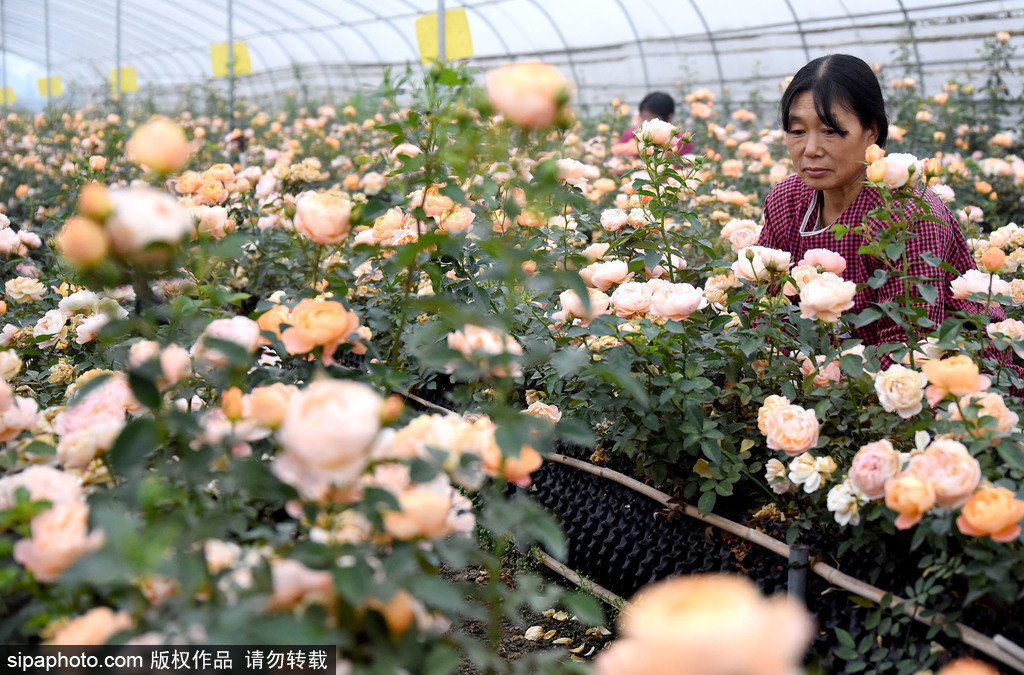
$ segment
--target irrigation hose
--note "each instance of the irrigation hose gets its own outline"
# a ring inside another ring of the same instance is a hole
[[[672,500],[667,494],[618,472],[556,453],[545,454],[546,459],[581,470],[620,484],[646,496],[676,512],[681,512],[693,518],[724,530],[767,549],[785,558],[789,558],[790,548],[787,544],[761,532],[714,514],[702,515],[695,506]],[[956,628],[960,631],[962,642],[1024,674],[1024,649],[1000,635],[990,638],[963,624],[955,623]],[[886,592],[848,575],[834,567],[817,561],[810,568],[829,583],[881,604]],[[944,616],[935,613],[927,614],[926,608],[916,605],[892,594],[891,607],[898,607],[913,618],[929,626],[944,622]],[[542,559],[547,566],[579,585],[569,574],[583,582],[582,588],[594,587],[618,599],[618,597],[580,577],[557,561]]]

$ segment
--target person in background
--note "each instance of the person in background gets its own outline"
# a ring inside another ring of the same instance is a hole
[[[855,314],[874,304],[894,300],[903,293],[902,281],[894,275],[878,288],[866,283],[883,264],[875,257],[858,253],[867,240],[853,231],[839,239],[833,231],[837,223],[852,229],[864,223],[874,228],[885,227],[880,221],[866,218],[867,214],[883,205],[881,194],[867,182],[866,152],[872,144],[884,149],[889,126],[883,95],[876,76],[868,64],[855,56],[835,54],[814,59],[795,73],[780,102],[781,125],[785,133],[785,143],[796,173],[777,184],[765,199],[762,231],[756,245],[789,252],[795,265],[810,251],[824,249],[841,255],[846,265],[840,276],[859,285],[850,314]],[[914,237],[907,246],[905,273],[926,279],[936,290],[936,301],[925,303],[928,317],[937,327],[953,312],[980,314],[987,312],[981,304],[954,297],[950,281],[977,267],[956,218],[934,192],[920,187],[926,208],[905,204],[905,217],[913,220]],[[869,345],[906,342],[904,330],[886,315],[853,330],[852,336]],[[1007,319],[999,304],[992,304],[987,313],[993,323]],[[929,253],[951,266],[950,271],[926,263]]]
[[[645,96],[639,105],[638,116],[633,125],[624,130],[619,142],[612,146],[612,154],[639,156],[639,151],[637,141],[633,133],[643,122],[656,119],[671,123],[675,108],[675,103],[671,96],[663,92],[652,92]],[[675,147],[678,155],[692,154],[692,143],[687,142],[684,136],[680,135]]]

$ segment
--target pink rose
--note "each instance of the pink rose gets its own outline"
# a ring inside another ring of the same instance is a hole
[[[838,382],[841,378],[840,364],[838,360],[834,360],[827,364],[824,363],[825,357],[822,355],[816,355],[814,361],[804,356],[800,366],[800,371],[805,378],[813,374],[813,384],[818,387],[826,387],[834,382]]]
[[[952,439],[938,439],[928,446],[924,452],[912,458],[906,472],[928,483],[933,487],[936,503],[943,508],[955,508],[964,504],[977,487],[981,478],[981,470],[979,462],[972,456],[964,445]]]
[[[300,603],[310,603],[314,602],[325,604],[332,598],[334,593],[333,580],[330,572],[314,570],[297,561],[289,559],[272,560],[271,569],[273,592],[268,602],[268,609],[289,609]]]
[[[107,607],[98,607],[88,611],[85,615],[77,617],[56,630],[48,644],[59,645],[101,645],[106,643],[111,637],[120,632],[130,629],[133,625],[132,617],[124,612],[115,612]]]
[[[810,265],[816,267],[821,267],[821,272],[830,272],[840,277],[845,270],[847,264],[845,258],[839,254],[827,249],[811,249],[805,252],[804,256],[798,263],[798,265]]]
[[[580,272],[586,283],[601,291],[608,291],[612,285],[628,281],[635,275],[628,270],[628,265],[626,261],[616,260],[612,260],[590,264]]]
[[[350,217],[352,206],[351,202],[335,194],[310,192],[304,193],[297,198],[293,221],[296,229],[314,242],[324,245],[335,245],[344,240],[350,232]]]
[[[651,287],[644,283],[631,281],[620,284],[610,296],[612,306],[617,316],[626,318],[646,313],[650,307],[652,299]]]
[[[614,209],[607,209],[602,212],[601,217],[601,226],[606,230],[612,232],[621,230],[628,223],[628,213],[623,209],[616,208]]]
[[[575,291],[570,289],[562,292],[559,297],[561,306],[568,316],[588,322],[596,317],[610,313],[610,298],[601,291],[591,288],[588,292],[590,304],[589,309],[585,307],[583,301]]]
[[[213,320],[205,329],[190,351],[191,355],[197,359],[218,367],[226,367],[229,362],[228,357],[214,347],[209,347],[205,344],[208,337],[235,343],[248,353],[254,353],[260,343],[260,328],[258,323],[244,316],[235,316],[230,318],[218,319]]]
[[[899,452],[894,449],[890,441],[884,439],[862,446],[854,456],[848,476],[854,486],[870,499],[882,499],[885,495],[885,484],[889,479],[895,477],[899,473],[901,466],[901,460]]]
[[[883,160],[885,164],[886,172],[883,181],[887,188],[894,190],[910,182],[915,182],[919,177],[920,173],[917,169],[918,160],[914,155],[907,153],[895,153],[884,156]]]
[[[33,465],[16,474],[3,476],[0,480],[0,511],[14,507],[16,490],[21,487],[27,488],[31,501],[48,501],[54,504],[66,501],[80,501],[84,499],[81,486],[81,479],[52,467],[43,465]]]
[[[694,287],[687,283],[670,283],[661,285],[651,294],[650,313],[654,316],[663,317],[667,319],[681,321],[686,319],[695,311],[702,309],[709,303],[702,289]]]
[[[562,414],[556,406],[544,403],[540,401],[533,401],[523,413],[542,418],[556,424],[561,418]]]

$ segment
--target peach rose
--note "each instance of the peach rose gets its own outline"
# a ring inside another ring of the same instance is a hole
[[[602,259],[610,247],[610,244],[606,243],[595,243],[585,248],[582,252],[583,257],[590,263],[592,263]]]
[[[126,154],[130,161],[138,165],[147,167],[159,173],[172,173],[181,170],[187,162],[191,153],[184,131],[175,123],[165,118],[158,117],[138,128],[125,145]]]
[[[914,155],[907,153],[895,153],[884,156],[883,160],[887,171],[882,181],[889,190],[895,190],[909,182],[915,183],[920,173],[917,169],[918,160]]]
[[[618,231],[627,225],[629,215],[626,210],[618,208],[606,209],[601,213],[601,226],[606,230],[610,232]]]
[[[351,230],[350,217],[352,206],[351,202],[335,194],[306,191],[296,200],[294,221],[295,229],[315,242],[324,245],[336,245],[345,239]]]
[[[568,88],[564,76],[553,66],[540,63],[520,63],[495,68],[486,74],[484,86],[491,106],[513,124],[529,129],[540,129],[552,125],[556,120],[563,105],[568,99]]]
[[[1017,499],[1013,491],[1004,487],[984,488],[973,494],[963,507],[960,515],[956,520],[959,531],[968,536],[981,537],[987,536],[996,542],[1007,543],[1016,539],[1022,531],[1020,522],[1024,517],[1024,501]]]
[[[761,433],[767,436],[768,432],[767,421],[768,417],[773,413],[776,408],[787,405],[791,403],[788,398],[778,395],[769,395],[765,400],[759,409],[757,417],[758,421],[758,427]]]
[[[951,439],[936,439],[920,454],[913,456],[905,472],[931,484],[934,492],[935,501],[940,507],[955,508],[966,502],[981,480],[981,468],[979,462],[974,458],[963,444]]]
[[[450,233],[461,233],[471,228],[475,215],[472,210],[461,205],[456,204],[435,217],[439,230]]]
[[[105,542],[105,535],[99,531],[88,532],[89,506],[82,501],[62,501],[33,517],[31,521],[31,539],[23,539],[15,543],[13,550],[13,558],[33,573],[37,580],[44,582],[55,582],[64,571],[85,554],[101,548]]]
[[[401,510],[385,512],[383,519],[386,532],[396,539],[405,540],[420,538],[434,539],[444,537],[453,532],[449,522],[449,513],[453,506],[451,496],[442,494],[430,489],[413,489],[402,492],[398,497]]]
[[[800,371],[805,378],[813,374],[813,384],[818,387],[826,387],[835,382],[838,382],[842,377],[839,361],[834,360],[827,364],[824,363],[825,356],[821,355],[816,355],[814,361],[807,357],[803,357],[800,366]]]
[[[666,675],[685,672],[689,675],[720,675],[736,673],[747,675],[775,675],[797,671],[814,634],[814,621],[803,606],[781,595],[770,599],[764,597],[751,580],[738,575],[705,574],[671,578],[641,589],[619,617],[620,638],[598,655],[594,671],[599,675]]]
[[[28,397],[14,396],[11,387],[6,381],[0,380],[0,442],[5,442],[14,438],[23,431],[31,428],[37,423],[38,404],[35,399]]]
[[[774,450],[783,450],[787,455],[795,457],[817,446],[819,430],[819,426],[814,409],[806,409],[794,404],[783,404],[775,407],[772,411],[765,415],[764,426],[767,431],[766,435],[768,448]]]
[[[935,505],[936,495],[931,483],[905,471],[885,482],[885,500],[887,507],[901,514],[895,519],[895,524],[898,529],[908,529],[918,523],[926,512]]]
[[[977,427],[970,429],[970,433],[975,436],[981,436],[992,431],[1007,433],[1016,429],[1019,420],[1018,415],[1007,407],[1001,395],[994,392],[983,393],[977,392],[962,396],[957,403],[950,403],[948,410],[952,420],[963,420],[961,412],[971,406],[978,406],[977,415]],[[995,426],[987,426],[981,422],[987,416],[995,419]]]
[[[257,426],[272,429],[278,428],[284,421],[290,400],[299,390],[297,386],[280,383],[257,387],[242,398],[242,416]]]
[[[384,603],[372,596],[367,599],[366,608],[375,610],[383,616],[390,632],[396,635],[404,634],[414,623],[418,614],[423,611],[422,605],[406,589],[399,589],[388,602]]]
[[[925,388],[928,381],[927,376],[898,364],[894,364],[876,376],[874,384],[879,402],[887,412],[895,412],[905,419],[915,416],[921,411]]]
[[[557,423],[561,418],[562,414],[556,406],[544,403],[540,401],[535,401],[529,405],[527,409],[523,411],[526,414],[548,420],[553,423]]]
[[[802,317],[827,323],[836,323],[841,313],[853,307],[856,290],[856,283],[844,280],[837,275],[830,272],[824,272],[819,275],[809,279],[800,290],[800,308]]]
[[[695,311],[705,308],[708,302],[702,289],[694,287],[687,283],[671,283],[658,286],[651,295],[650,306],[649,310],[651,315],[677,321],[685,320]]]
[[[406,216],[399,207],[392,207],[382,215],[375,219],[371,232],[376,241],[383,241],[388,239],[397,231],[404,227],[406,220]]]
[[[506,354],[515,357],[522,356],[522,347],[514,338],[494,329],[467,324],[462,329],[451,332],[447,337],[448,347],[461,353],[466,360],[481,368],[486,368],[489,358]],[[510,364],[499,365],[489,369],[489,375],[500,377],[510,376],[515,377],[522,372],[515,358]]]
[[[333,578],[330,572],[325,570],[314,570],[297,561],[289,559],[279,559],[271,562],[271,572],[273,591],[266,608],[272,610],[290,609],[301,603],[305,604],[312,603],[328,604],[334,596]]]
[[[578,318],[586,322],[610,312],[610,297],[597,289],[589,288],[588,292],[590,304],[588,310],[584,305],[583,301],[575,291],[570,289],[562,292],[559,297],[561,307],[566,313],[567,317]]]
[[[934,406],[948,395],[959,397],[972,393],[987,390],[992,381],[986,376],[980,375],[978,367],[968,355],[957,355],[949,358],[940,360],[934,359],[922,362],[922,370],[931,384],[926,390],[926,394],[929,405]]]
[[[820,272],[830,272],[838,276],[842,275],[846,268],[846,260],[839,254],[827,249],[811,249],[806,251],[803,257],[797,264],[814,266],[816,268],[820,267]]]
[[[953,297],[957,299],[968,299],[970,295],[976,293],[988,296],[990,292],[992,296],[999,295],[1010,295],[1009,282],[1003,280],[997,275],[985,273],[973,268],[950,282]],[[990,302],[995,302],[994,297]]]
[[[266,332],[272,333],[279,341],[281,338],[281,324],[290,324],[290,319],[291,309],[284,305],[278,304],[273,306],[257,318],[257,323],[260,329],[261,333]],[[260,340],[261,344],[270,344],[270,340],[261,336]]]
[[[882,499],[885,495],[885,485],[888,480],[894,477],[899,473],[901,466],[901,460],[900,453],[894,449],[890,441],[884,439],[862,446],[853,458],[848,477],[852,484],[869,499]]]
[[[346,488],[357,479],[367,465],[372,444],[378,433],[384,401],[378,393],[366,385],[352,381],[320,380],[291,396],[285,416],[276,434],[284,450],[274,459],[273,471],[282,481],[295,487],[304,499],[321,502],[330,497],[332,487]]]
[[[124,612],[115,612],[107,607],[97,607],[63,625],[55,631],[49,643],[53,645],[101,645],[106,643],[111,637],[120,632],[132,628],[133,621],[130,615]]]
[[[938,673],[938,675],[999,675],[999,671],[993,666],[987,663],[973,659],[967,658],[960,658],[952,661],[945,665]]]
[[[105,259],[110,247],[109,239],[102,225],[91,219],[83,216],[73,216],[66,221],[56,237],[56,246],[60,254],[77,265],[84,267],[92,267]]]
[[[581,276],[587,284],[601,291],[608,291],[612,285],[629,281],[635,275],[628,270],[628,262],[620,260],[609,260],[589,265],[580,272]]]
[[[748,219],[740,219],[734,218],[724,225],[720,233],[721,238],[729,241],[734,252],[737,252],[748,246],[755,244],[760,232],[761,228],[755,221]]]
[[[1016,354],[1024,359],[1024,322],[1014,319],[1008,319],[1003,321],[991,323],[987,326],[987,331],[992,338],[1003,345],[1010,344]]]
[[[340,343],[347,342],[352,334],[358,331],[360,325],[358,315],[347,310],[341,303],[330,300],[304,298],[291,311],[287,320],[290,326],[281,333],[281,341],[290,354],[305,354],[317,347],[323,347],[325,362],[331,362],[333,353]]]
[[[799,265],[792,268],[789,274],[792,279],[797,283],[795,287],[791,282],[787,281],[783,288],[783,293],[787,296],[791,296],[798,295],[807,282],[819,275],[817,268],[809,265]]]
[[[528,487],[532,482],[531,474],[540,468],[543,462],[543,457],[534,449],[526,444],[522,446],[518,455],[514,456],[506,456],[493,438],[493,423],[491,423],[491,439],[479,446],[479,453],[482,459],[482,469],[485,474],[492,477],[502,477],[506,480],[520,487]]]
[[[628,318],[646,313],[650,309],[652,298],[652,288],[646,283],[628,281],[620,284],[610,296],[611,304],[616,315],[620,317]]]
[[[678,128],[670,123],[659,119],[651,119],[643,122],[635,134],[639,142],[641,147],[651,146],[652,145],[664,148],[668,147],[678,132]]]
[[[17,489],[23,487],[27,490],[31,501],[48,501],[55,504],[66,501],[82,501],[84,497],[81,486],[82,482],[80,478],[49,466],[41,465],[33,465],[16,474],[3,476],[0,480],[0,511],[14,507]]]

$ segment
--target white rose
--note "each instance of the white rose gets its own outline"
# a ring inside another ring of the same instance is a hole
[[[928,383],[927,376],[898,364],[894,364],[877,376],[874,385],[881,405],[888,412],[896,412],[905,420],[921,412],[924,390]]]

